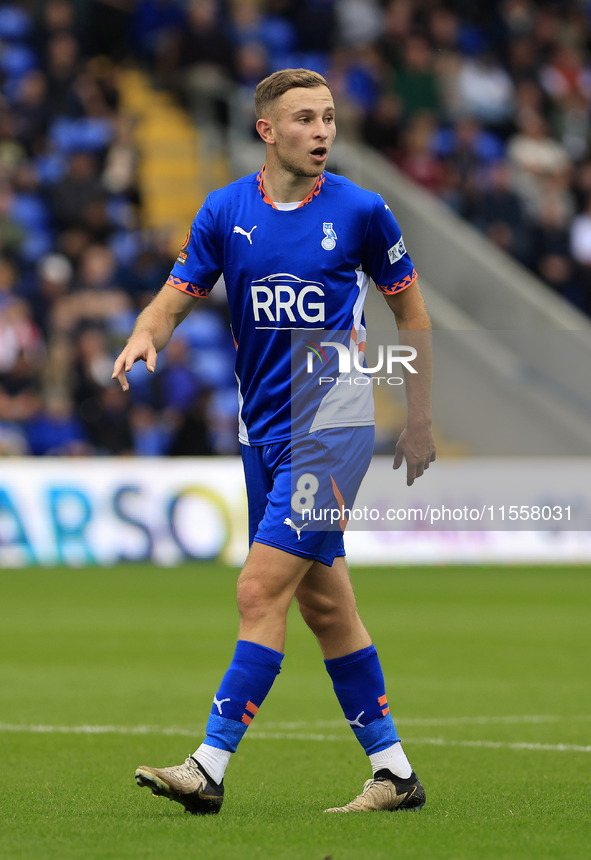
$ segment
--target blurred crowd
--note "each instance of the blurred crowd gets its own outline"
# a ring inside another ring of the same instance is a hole
[[[462,0],[105,0],[27,0],[0,4],[0,454],[235,454],[237,391],[232,371],[232,347],[223,303],[210,303],[190,316],[160,358],[154,376],[136,366],[130,397],[110,381],[112,364],[140,311],[166,279],[177,252],[167,233],[144,229],[132,118],[121,109],[120,71],[138,63],[159,88],[173,91],[197,120],[229,125],[242,110],[249,121],[253,88],[264,75],[284,66],[309,66],[325,74],[337,99],[339,135],[377,147],[413,180],[434,193],[581,310],[591,314],[591,0],[504,0],[478,4]]]

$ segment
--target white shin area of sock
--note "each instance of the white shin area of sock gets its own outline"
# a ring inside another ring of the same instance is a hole
[[[396,742],[395,744],[377,753],[370,754],[369,758],[374,774],[381,769],[388,769],[395,775],[404,779],[410,777],[412,772],[412,768],[403,750],[400,742]]]
[[[202,743],[198,749],[193,753],[192,757],[197,760],[210,777],[219,785],[223,778],[232,753],[229,751],[221,749]]]

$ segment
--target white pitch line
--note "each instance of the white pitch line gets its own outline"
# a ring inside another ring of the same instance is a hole
[[[523,742],[510,742],[458,740],[449,740],[442,738],[411,738],[403,737],[404,745],[410,744],[443,746],[497,748],[519,750],[558,752],[591,752],[591,746],[563,744],[546,744]],[[337,735],[303,734],[292,732],[278,732],[254,731],[249,737],[264,740],[291,740],[314,741],[342,741],[345,736]]]
[[[69,734],[88,734],[148,735],[152,734],[191,737],[196,737],[196,730],[189,730],[177,727],[134,726],[130,727],[110,725],[55,726],[47,725],[29,725],[0,723],[0,733]],[[477,740],[449,740],[442,738],[404,738],[405,744],[466,747],[471,748],[489,748],[554,752],[591,752],[591,745],[555,744]],[[250,729],[249,736],[254,739],[265,740],[289,740],[329,742],[340,742],[348,736],[345,732],[341,735],[290,731],[271,732],[263,730],[259,731]]]
[[[405,719],[399,718],[398,722],[406,725],[437,726],[472,725],[505,724],[535,724],[591,721],[591,714],[584,715],[525,715],[503,716],[486,716],[439,718],[415,718]]]
[[[531,715],[455,717],[443,718],[404,718],[398,715],[395,720],[397,726],[422,726],[437,727],[473,725],[566,723],[570,722],[591,721],[591,713],[582,715]],[[312,728],[340,728],[343,724],[343,720],[335,720],[325,721],[319,720],[315,721],[265,722],[265,726],[270,729],[289,730]]]
[[[193,737],[197,735],[197,730],[190,730],[177,727],[161,727],[141,725],[131,727],[112,725],[87,725],[71,726],[24,724],[10,724],[0,723],[0,733],[66,734],[107,734],[130,735],[146,735],[155,734]]]
[[[549,744],[522,742],[500,742],[483,740],[479,741],[466,740],[462,741],[439,738],[425,738],[415,739],[405,738],[404,743],[414,743],[422,745],[492,748],[519,750],[558,752],[591,752],[591,745],[553,744]]]

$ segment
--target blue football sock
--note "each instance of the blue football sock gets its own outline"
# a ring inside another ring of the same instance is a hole
[[[214,698],[212,709],[207,723],[205,743],[212,747],[235,752],[240,741],[270,689],[280,669],[283,654],[272,649],[246,640],[239,640],[231,663]]]
[[[368,755],[382,751],[400,740],[397,734],[393,720],[390,714],[386,695],[384,678],[375,646],[372,645],[342,657],[325,660],[325,666],[332,680],[334,689],[347,721],[352,728],[358,740]]]

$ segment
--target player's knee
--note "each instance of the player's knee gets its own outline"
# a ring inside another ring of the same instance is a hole
[[[260,584],[255,580],[239,581],[237,587],[237,602],[239,613],[242,618],[249,618],[259,613],[263,602],[263,596]]]
[[[258,578],[250,578],[244,581],[239,580],[237,588],[237,601],[239,613],[242,619],[252,621],[268,615],[279,610],[281,601],[280,596],[270,591],[266,583]]]
[[[340,623],[342,611],[336,602],[325,596],[310,595],[308,596],[302,596],[298,598],[299,609],[303,619],[309,628],[317,635],[321,635],[328,632]]]

